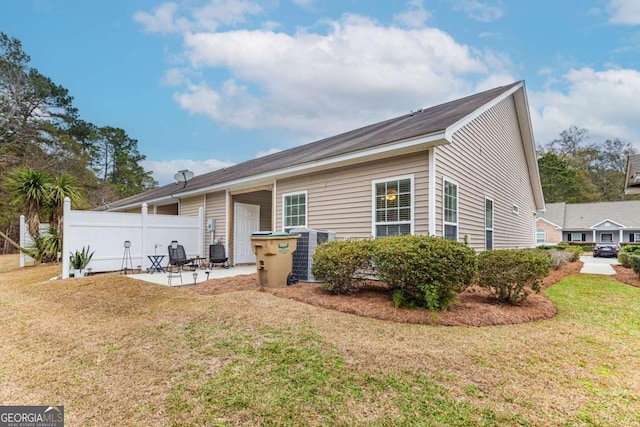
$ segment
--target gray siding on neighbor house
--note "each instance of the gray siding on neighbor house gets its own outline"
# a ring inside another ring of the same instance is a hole
[[[483,113],[454,134],[452,143],[436,148],[436,235],[443,236],[443,216],[442,201],[444,176],[457,182],[459,195],[458,240],[463,242],[465,234],[469,236],[469,245],[476,249],[485,249],[485,196],[494,200],[494,248],[532,247],[535,241],[534,228],[534,215],[536,208],[513,96],[510,96]],[[511,211],[514,204],[518,206],[519,214],[515,214]]]
[[[372,236],[373,194],[372,185],[373,181],[410,175],[414,177],[414,234],[428,234],[428,152],[424,151],[406,155],[393,157],[362,164],[330,170],[319,173],[302,175],[298,177],[279,180],[276,186],[276,229],[283,230],[282,210],[283,194],[302,192],[307,191],[307,227],[335,232],[337,238],[367,238]]]

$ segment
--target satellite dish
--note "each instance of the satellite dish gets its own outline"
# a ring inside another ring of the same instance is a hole
[[[178,182],[182,182],[183,184],[183,188],[186,187],[188,181],[192,179],[194,176],[194,172],[193,172],[189,170],[180,170],[174,175],[174,179]]]

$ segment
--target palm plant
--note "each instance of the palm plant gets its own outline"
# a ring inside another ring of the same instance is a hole
[[[39,233],[41,206],[48,200],[49,196],[51,182],[51,178],[48,174],[26,167],[20,167],[15,169],[6,176],[5,181],[5,187],[13,197],[11,203],[15,205],[22,204],[25,206],[25,218],[30,234],[35,238],[40,238],[40,231]]]
[[[62,234],[62,222],[64,201],[65,197],[69,197],[72,206],[77,206],[83,203],[83,195],[77,184],[76,178],[66,173],[64,173],[55,178],[49,187],[49,191],[46,205],[50,212],[51,217],[50,226],[60,230]]]

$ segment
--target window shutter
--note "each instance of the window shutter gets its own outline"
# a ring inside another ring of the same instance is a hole
[[[567,241],[571,242],[572,241],[571,237],[571,233],[569,233],[568,232]]]
[[[585,242],[586,240],[586,233],[582,233],[582,241]]]
[[[628,241],[633,242],[634,242],[634,237],[635,237],[634,233],[630,233],[630,237],[629,235],[630,240]]]

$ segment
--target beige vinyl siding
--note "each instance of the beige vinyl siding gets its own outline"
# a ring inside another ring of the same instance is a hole
[[[205,217],[205,248],[207,248],[206,253],[208,256],[208,246],[213,243],[211,240],[211,234],[207,229],[206,224],[208,219],[216,219],[215,235],[214,239],[224,244],[228,241],[227,236],[226,217],[226,191],[220,191],[218,192],[206,194]]]
[[[155,209],[156,214],[167,215],[178,215],[178,205],[179,204],[176,203],[172,204],[157,206],[156,211]],[[150,206],[149,211],[149,212],[153,212],[153,208],[152,210]]]
[[[454,134],[452,143],[437,148],[436,161],[436,193],[437,209],[436,235],[442,236],[443,230],[442,206],[443,176],[458,183],[459,212],[458,240],[463,242],[465,235],[469,235],[469,245],[476,249],[484,249],[485,237],[485,196],[494,200],[494,248],[532,247],[534,243],[534,222],[535,204],[516,112],[513,97],[508,97],[479,116]],[[515,203],[519,209],[519,215],[512,214],[512,207]]]
[[[198,211],[200,207],[204,208],[204,195],[200,195],[192,197],[186,198],[182,198],[180,204],[180,216],[198,216],[199,212]]]
[[[283,230],[282,206],[284,194],[307,191],[307,227],[335,232],[338,238],[366,238],[372,236],[373,194],[372,181],[414,174],[414,234],[428,234],[428,152],[422,152],[379,160],[363,164],[340,168],[315,174],[309,174],[277,181],[276,208],[276,226],[278,230]]]

